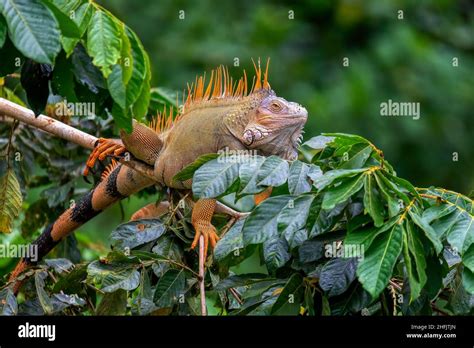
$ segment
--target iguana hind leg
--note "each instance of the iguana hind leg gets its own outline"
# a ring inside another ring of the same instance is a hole
[[[198,243],[201,235],[204,237],[204,257],[206,257],[209,243],[210,242],[212,248],[214,248],[219,238],[216,232],[216,228],[212,225],[211,221],[216,205],[216,199],[199,199],[195,204],[193,208],[191,221],[193,226],[195,230],[195,237],[191,246],[191,249],[194,249]]]
[[[170,205],[168,201],[162,201],[158,203],[159,204],[153,203],[149,204],[136,211],[131,217],[130,220],[131,221],[142,219],[147,219],[158,218],[165,214],[169,211],[169,207]]]

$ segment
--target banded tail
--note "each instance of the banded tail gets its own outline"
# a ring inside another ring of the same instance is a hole
[[[153,184],[153,181],[141,175],[132,169],[122,165],[112,164],[110,168],[103,176],[101,181],[95,188],[85,195],[72,207],[66,210],[56,221],[45,228],[43,232],[32,244],[37,246],[38,261],[40,260],[60,242],[65,237],[73,232],[82,225],[97,215],[111,205]],[[9,281],[14,282],[13,289],[16,294],[22,285],[20,281],[15,281],[18,275],[30,265],[37,263],[27,258],[23,258],[17,265],[10,275]]]

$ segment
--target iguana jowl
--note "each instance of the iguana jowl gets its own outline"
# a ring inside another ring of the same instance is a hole
[[[48,226],[33,244],[37,245],[40,259],[65,237],[106,208],[116,202],[157,182],[174,189],[187,190],[191,189],[191,179],[184,182],[174,181],[173,177],[182,169],[203,154],[214,153],[224,149],[235,150],[256,150],[261,156],[276,155],[289,160],[296,159],[302,129],[307,119],[307,110],[301,106],[277,96],[268,83],[268,63],[264,75],[259,65],[255,66],[256,74],[252,88],[247,92],[247,79],[246,75],[234,83],[227,70],[222,66],[214,70],[206,86],[204,77],[198,77],[192,87],[188,87],[187,98],[182,112],[173,121],[171,113],[166,119],[166,114],[160,115],[149,127],[134,120],[132,133],[121,132],[121,140],[105,139],[101,138],[87,162],[85,174],[93,167],[97,159],[104,160],[108,154],[121,155],[127,150],[138,159],[154,166],[155,182],[130,168],[119,164],[110,165],[102,176],[102,180],[94,189],[84,196],[72,207],[66,210],[55,222]],[[218,237],[211,221],[216,205],[216,199],[200,199],[194,205],[192,213],[192,224],[195,230],[195,237],[191,247],[195,247],[201,235],[205,238],[206,252],[208,243],[215,247]],[[158,205],[152,204],[146,206],[133,215],[131,219],[156,217],[166,212],[168,206],[165,201]],[[12,272],[10,280],[13,281],[28,265],[32,264],[31,260],[23,259]],[[20,285],[18,281],[14,290]]]

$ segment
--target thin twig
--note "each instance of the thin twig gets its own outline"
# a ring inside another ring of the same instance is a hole
[[[202,317],[207,315],[207,310],[205,294],[205,283],[204,279],[205,273],[205,266],[204,239],[203,235],[201,235],[199,241],[199,283],[200,287],[201,309],[201,313]]]

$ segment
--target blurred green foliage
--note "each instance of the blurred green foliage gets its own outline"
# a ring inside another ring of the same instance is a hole
[[[437,185],[468,194],[473,190],[474,150],[471,140],[474,129],[472,114],[474,90],[474,34],[474,4],[469,1],[327,1],[304,0],[298,2],[249,0],[233,1],[175,1],[167,0],[155,2],[116,0],[102,3],[137,32],[151,58],[153,73],[152,85],[181,90],[199,74],[221,64],[228,65],[235,77],[240,76],[242,67],[251,72],[251,58],[271,58],[270,81],[277,94],[308,107],[310,116],[306,129],[305,139],[324,132],[346,132],[363,135],[382,149],[398,170],[398,174],[421,186]],[[403,102],[420,102],[421,118],[415,121],[410,117],[380,117],[380,103],[389,100]],[[349,58],[349,67],[343,67],[343,57]],[[235,58],[240,59],[240,67],[233,67]],[[458,67],[453,66],[453,57],[458,58]],[[453,153],[458,153],[458,161],[453,161]],[[398,19],[401,9],[404,19]]]

